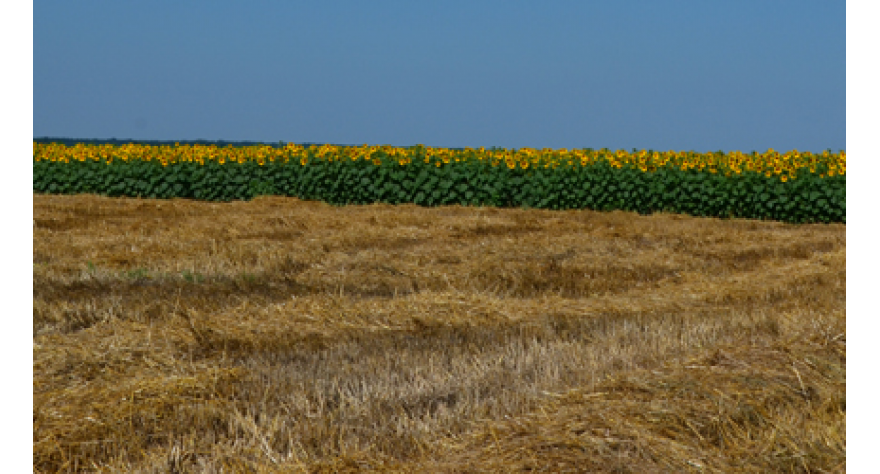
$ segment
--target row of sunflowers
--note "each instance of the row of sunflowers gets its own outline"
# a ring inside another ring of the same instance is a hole
[[[336,205],[382,202],[394,204],[491,206],[566,209],[627,210],[647,214],[660,211],[705,216],[758,218],[795,222],[845,222],[846,158],[844,151],[815,153],[792,151],[780,153],[771,149],[764,153],[718,152],[708,153],[642,150],[535,149],[403,147],[381,146],[304,146],[296,145],[228,147],[205,145],[72,145],[34,142],[34,192],[66,194],[84,193],[153,198],[182,198],[217,201],[246,200],[261,195],[280,195],[327,202]]]
[[[438,167],[453,162],[474,161],[490,163],[494,166],[527,169],[531,167],[588,166],[603,160],[617,169],[629,166],[645,172],[653,172],[666,166],[684,170],[691,169],[730,176],[752,171],[771,177],[776,177],[783,182],[796,178],[800,170],[806,170],[821,177],[842,176],[846,173],[846,151],[814,153],[794,150],[783,153],[771,149],[763,153],[721,152],[704,153],[681,151],[641,151],[574,149],[522,149],[476,148],[455,149],[417,146],[411,148],[369,145],[347,147],[330,145],[308,147],[292,144],[274,147],[268,145],[244,147],[201,145],[149,146],[133,144],[119,146],[105,145],[77,145],[70,147],[63,145],[34,143],[34,161],[68,162],[93,160],[107,163],[136,160],[155,161],[165,166],[181,162],[199,163],[214,162],[220,164],[254,162],[261,166],[276,162],[299,162],[303,167],[312,160],[339,161],[372,161],[375,165],[380,165],[379,153],[403,165],[410,164],[415,157]]]

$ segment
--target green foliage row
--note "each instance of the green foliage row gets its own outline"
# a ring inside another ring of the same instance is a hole
[[[453,162],[439,166],[425,163],[417,150],[411,162],[403,166],[389,156],[380,156],[381,164],[377,165],[369,161],[332,161],[310,158],[305,166],[295,161],[256,163],[178,162],[164,166],[157,162],[136,160],[107,162],[97,161],[72,162],[34,161],[33,192],[60,194],[94,193],[103,195],[156,198],[184,198],[212,201],[249,200],[259,195],[281,195],[328,202],[334,205],[384,203],[413,203],[425,206],[452,205],[541,208],[558,210],[586,208],[605,211],[617,209],[647,214],[660,211],[701,216],[769,219],[794,223],[821,222],[846,222],[845,194],[846,176],[821,177],[802,168],[795,179],[786,182],[754,172],[747,172],[729,177],[722,174],[664,167],[652,172],[644,172],[632,167],[616,168],[605,162],[584,166],[534,167],[526,169],[473,161]]]

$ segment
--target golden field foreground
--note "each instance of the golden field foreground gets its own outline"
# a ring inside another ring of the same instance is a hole
[[[846,225],[810,225],[610,212],[373,205],[341,207],[280,197],[261,197],[249,202],[218,203],[33,194],[33,459],[35,471],[174,472],[845,472]]]

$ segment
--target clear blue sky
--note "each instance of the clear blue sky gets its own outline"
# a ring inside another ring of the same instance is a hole
[[[825,0],[645,1],[381,1],[97,1],[50,1],[33,2],[33,137],[108,138],[158,140],[230,140],[477,147],[594,148],[676,150],[837,150],[846,148],[846,2]]]

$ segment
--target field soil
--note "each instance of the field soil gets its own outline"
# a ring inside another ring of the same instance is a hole
[[[609,212],[375,205],[339,207],[277,196],[227,203],[34,194],[33,201],[33,464],[35,472],[574,472],[845,472],[846,230],[843,224],[790,225],[777,222]]]

